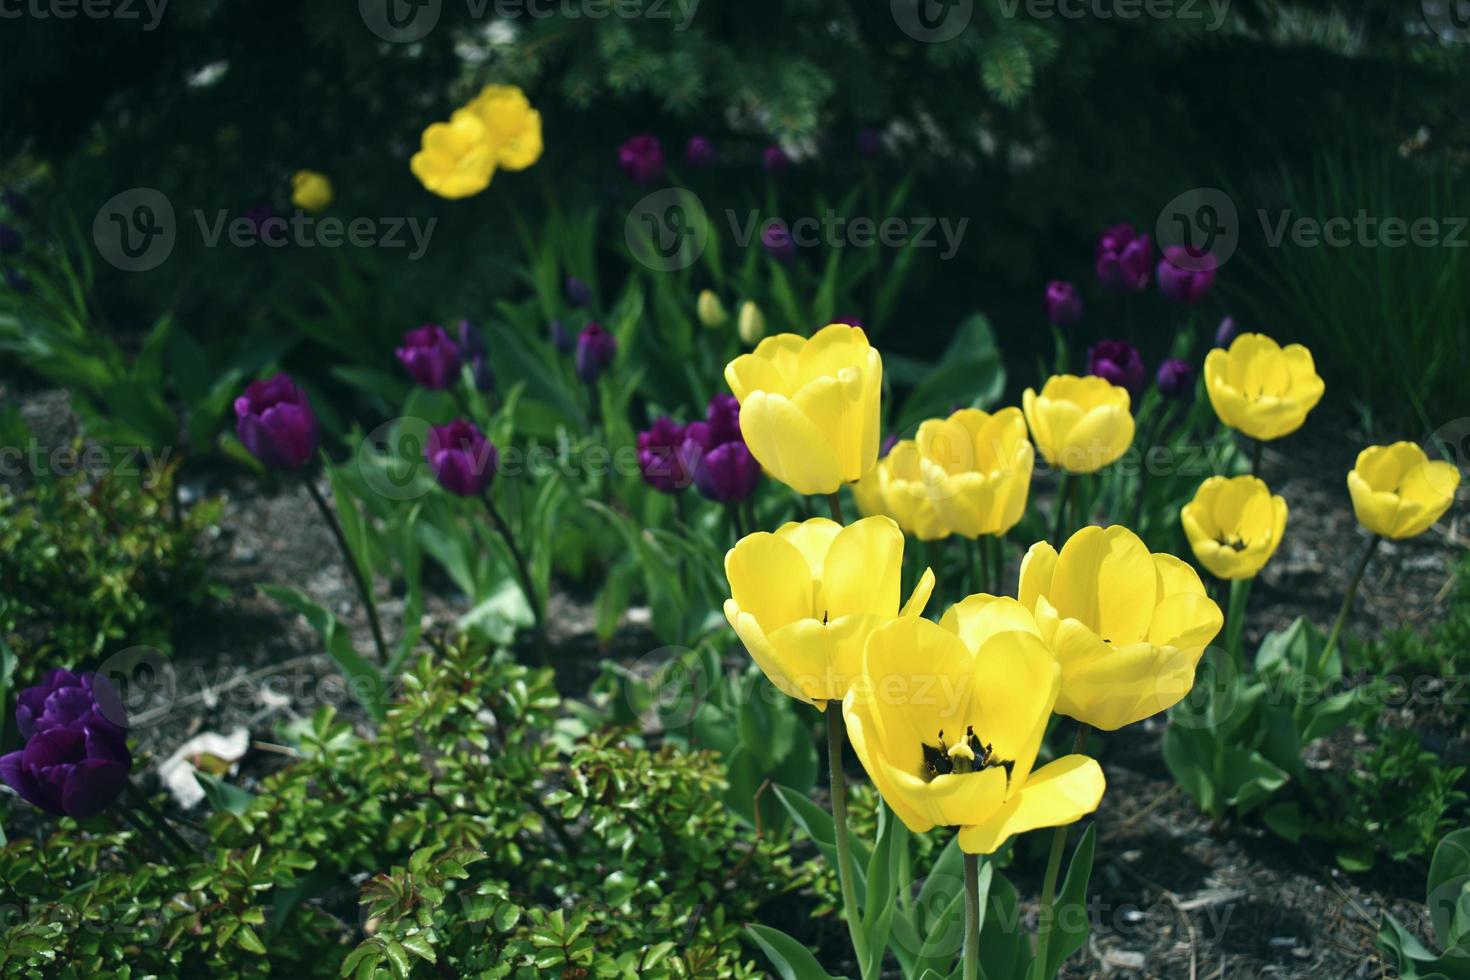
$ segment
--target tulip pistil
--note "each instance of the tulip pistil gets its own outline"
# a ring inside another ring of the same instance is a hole
[[[1222,547],[1228,547],[1238,552],[1245,550],[1247,546],[1246,542],[1238,535],[1231,535],[1227,536],[1222,533],[1216,542]]]
[[[1014,760],[1001,760],[996,757],[991,744],[981,742],[971,726],[967,726],[964,738],[953,746],[947,746],[942,728],[939,732],[937,747],[922,742],[924,765],[922,775],[928,781],[942,775],[971,773],[998,766],[1004,768],[1009,783]]]

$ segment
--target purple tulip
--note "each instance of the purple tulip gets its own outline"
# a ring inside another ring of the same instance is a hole
[[[879,458],[886,457],[900,440],[899,434],[895,432],[888,435],[882,442],[879,449]]]
[[[459,496],[466,497],[479,495],[488,487],[498,468],[498,451],[472,422],[462,419],[457,419],[446,426],[430,426],[426,443],[425,457],[438,483],[447,490]]]
[[[686,489],[690,482],[689,475],[684,465],[684,457],[681,451],[685,440],[685,427],[665,415],[654,420],[650,428],[637,434],[638,463],[644,481],[659,491],[672,494]]]
[[[584,281],[575,276],[568,275],[565,281],[565,295],[568,302],[572,307],[577,308],[587,306],[591,301],[592,297],[590,288]]]
[[[1116,385],[1126,388],[1135,395],[1142,389],[1146,378],[1145,368],[1138,350],[1124,340],[1101,340],[1090,348],[1088,354],[1089,374],[1101,377]]]
[[[772,144],[763,150],[762,163],[763,167],[768,174],[779,175],[785,172],[789,169],[791,162],[789,157],[779,145]]]
[[[548,329],[549,340],[558,353],[567,354],[575,348],[575,341],[560,319],[553,319],[550,323]]]
[[[596,321],[591,321],[580,333],[577,342],[575,362],[576,373],[583,382],[590,385],[595,383],[603,371],[611,365],[617,353],[617,340]]]
[[[300,469],[315,453],[319,439],[319,425],[306,395],[287,374],[281,373],[269,379],[253,381],[235,402],[238,436],[246,448],[267,468],[294,471]]]
[[[1185,399],[1193,392],[1194,368],[1189,362],[1179,359],[1168,359],[1161,363],[1156,373],[1155,381],[1162,394],[1171,398]]]
[[[495,390],[495,379],[490,364],[489,350],[483,334],[467,319],[460,319],[457,328],[457,335],[460,348],[468,358],[475,388],[483,393]]]
[[[19,253],[23,250],[24,244],[23,236],[13,227],[7,224],[0,224],[0,254],[14,255]]]
[[[29,294],[33,288],[31,282],[22,272],[17,269],[6,267],[3,273],[4,280],[7,286],[16,292],[22,294]]]
[[[1184,246],[1175,245],[1166,247],[1158,264],[1156,272],[1159,290],[1165,298],[1184,305],[1195,305],[1207,295],[1213,285],[1218,263],[1211,252],[1196,256]]]
[[[430,390],[444,390],[452,386],[459,378],[462,360],[460,347],[453,341],[442,327],[436,324],[426,324],[404,334],[402,345],[394,353],[419,385]]]
[[[859,130],[856,139],[856,147],[859,154],[867,158],[874,158],[880,155],[882,148],[882,138],[880,132],[874,127],[865,127]]]
[[[665,172],[665,162],[661,144],[657,137],[650,134],[640,134],[630,138],[619,147],[618,154],[619,163],[627,177],[638,185],[647,185],[661,180]]]
[[[103,678],[89,672],[77,673],[59,669],[51,671],[41,684],[22,691],[17,699],[16,726],[26,744],[19,750],[0,757],[0,779],[30,803],[53,814],[82,818],[94,815],[116,799],[127,784],[133,760],[126,744],[126,714],[114,688]]]
[[[1068,327],[1076,325],[1081,320],[1083,309],[1082,299],[1075,286],[1070,282],[1055,280],[1048,282],[1045,290],[1044,305],[1049,320],[1058,327]]]
[[[771,257],[784,264],[790,264],[795,261],[797,252],[796,246],[785,223],[778,219],[773,219],[764,225],[761,232],[761,242],[764,249]]]
[[[710,429],[711,446],[743,439],[739,423],[740,411],[739,401],[733,394],[721,393],[714,396],[707,407],[706,422]]]
[[[685,155],[686,162],[695,167],[712,167],[718,162],[718,155],[714,145],[706,136],[697,135],[690,138],[686,144]]]
[[[753,493],[759,480],[761,470],[741,438],[720,442],[713,425],[708,422],[695,422],[687,426],[681,455],[697,489],[708,499],[724,503],[744,500]]]
[[[1122,292],[1138,292],[1146,287],[1152,265],[1152,246],[1149,236],[1138,234],[1130,225],[1120,224],[1104,229],[1095,246],[1095,269],[1099,280],[1107,288]]]
[[[850,316],[840,316],[832,319],[831,323],[843,324],[860,329],[865,329],[865,325],[864,321],[856,317]]]
[[[1215,337],[1215,347],[1228,348],[1239,332],[1235,322],[1232,316],[1226,315],[1219,323]]]

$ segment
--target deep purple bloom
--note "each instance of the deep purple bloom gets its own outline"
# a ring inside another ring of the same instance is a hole
[[[1156,270],[1159,291],[1166,298],[1185,305],[1195,305],[1207,295],[1213,284],[1218,264],[1212,253],[1207,252],[1197,256],[1184,246],[1174,245],[1165,248]]]
[[[702,495],[717,502],[733,502],[746,499],[753,493],[759,481],[761,469],[740,436],[728,441],[719,441],[714,425],[709,422],[695,422],[686,427],[684,444],[681,453],[685,465]],[[716,408],[711,405],[711,415],[716,415]]]
[[[600,323],[593,321],[587,324],[580,333],[577,342],[575,362],[576,373],[583,382],[589,384],[595,383],[603,371],[611,365],[617,353],[617,339],[604,329]]]
[[[459,346],[469,360],[473,382],[476,389],[483,393],[495,390],[495,378],[489,362],[489,350],[483,334],[467,319],[461,319],[456,327]]]
[[[739,420],[740,414],[739,400],[733,394],[722,393],[714,395],[707,408],[706,419],[712,446],[742,439]]]
[[[1107,288],[1122,292],[1138,292],[1146,287],[1152,265],[1152,245],[1149,236],[1138,234],[1130,225],[1120,224],[1105,229],[1099,237],[1095,249],[1095,269],[1099,280]]]
[[[785,223],[778,219],[773,219],[764,225],[761,232],[761,242],[763,247],[770,256],[786,265],[794,262],[797,252],[796,246]]]
[[[301,468],[315,452],[319,441],[319,426],[306,394],[283,372],[271,378],[252,382],[235,402],[238,436],[246,448],[267,468],[293,471]]]
[[[17,729],[26,741],[24,748],[0,757],[0,778],[31,804],[54,814],[83,818],[96,814],[114,800],[126,786],[133,761],[126,744],[126,714],[114,688],[103,678],[89,672],[77,673],[59,669],[51,671],[41,684],[20,692],[16,712]]]
[[[779,145],[772,144],[763,151],[762,164],[767,174],[778,175],[789,169],[791,161],[789,157]]]
[[[1156,383],[1162,394],[1172,398],[1187,398],[1193,390],[1194,368],[1189,362],[1179,359],[1168,359],[1161,363],[1156,373]]]
[[[1131,344],[1120,340],[1101,340],[1090,348],[1088,354],[1089,374],[1101,377],[1116,385],[1126,388],[1135,396],[1142,388],[1146,379],[1146,371],[1139,353]]]
[[[688,140],[685,151],[685,159],[691,166],[702,167],[709,167],[715,165],[718,160],[718,155],[714,145],[707,137],[700,135],[695,135]]]
[[[886,457],[900,440],[899,434],[895,432],[888,435],[880,444],[879,457]]]
[[[590,287],[582,280],[575,276],[568,275],[565,281],[565,294],[568,302],[571,306],[579,308],[588,305],[592,299]]]
[[[394,353],[419,385],[430,390],[443,390],[452,386],[459,378],[462,361],[461,348],[453,341],[442,327],[436,324],[426,324],[404,334],[402,345]]]
[[[1215,337],[1215,347],[1228,348],[1238,333],[1238,329],[1232,316],[1227,315],[1220,321]]]
[[[23,250],[24,244],[23,236],[13,227],[7,224],[0,224],[0,254],[12,255],[17,254]]]
[[[657,137],[650,134],[640,134],[630,138],[619,147],[618,154],[619,163],[628,178],[638,185],[649,185],[663,178],[665,171],[665,163],[661,144]]]
[[[548,329],[549,340],[554,348],[561,354],[568,354],[575,348],[575,341],[560,319],[553,319],[550,323]]]
[[[22,272],[17,269],[6,267],[3,273],[5,284],[15,291],[22,294],[29,294],[33,288],[31,282]]]
[[[20,193],[10,186],[0,189],[0,199],[11,214],[20,217],[26,217],[30,211],[28,203]]]
[[[880,132],[874,127],[865,127],[859,130],[856,139],[856,148],[861,156],[869,158],[876,158],[882,151],[882,140]]]
[[[865,325],[864,321],[856,317],[850,316],[840,316],[832,319],[831,323],[843,324],[860,329],[865,329]]]
[[[1049,321],[1059,327],[1068,327],[1076,325],[1081,320],[1083,309],[1082,299],[1075,286],[1070,282],[1055,280],[1048,282],[1045,292],[1044,305]]]
[[[650,428],[637,434],[638,461],[643,480],[659,491],[672,494],[686,489],[690,481],[681,450],[685,439],[685,427],[665,415],[654,420]]]
[[[462,419],[457,419],[446,426],[431,426],[426,440],[425,457],[438,483],[450,492],[463,497],[476,496],[488,487],[498,468],[498,451],[472,422]]]

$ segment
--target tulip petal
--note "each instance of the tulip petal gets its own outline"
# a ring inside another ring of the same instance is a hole
[[[824,651],[794,651],[798,655],[794,663],[777,650],[754,616],[741,611],[734,600],[726,600],[723,607],[725,615],[752,659],[775,687],[785,695],[813,704],[820,708],[825,706],[824,700],[818,696],[823,692],[814,683],[810,688],[803,686],[799,679],[805,677],[817,677],[825,679],[826,665]],[[813,662],[815,657],[820,657],[820,662]]]
[[[1092,758],[1081,755],[1067,755],[1038,770],[990,817],[982,823],[962,827],[958,835],[961,850],[973,854],[991,854],[1012,837],[1036,829],[1070,824],[1096,809],[1106,788],[1106,780],[1099,764]]]
[[[826,434],[787,397],[757,390],[742,401],[740,418],[742,434],[751,453],[766,471],[801,494],[825,494],[835,492],[844,481],[838,457],[834,451],[831,434]]]
[[[1055,711],[1102,730],[1111,731],[1159,713],[1178,702],[1192,688],[1195,668],[1204,648],[1185,650],[1138,643],[1119,648],[1110,648],[1088,659],[1063,663],[1063,682]]]
[[[921,615],[935,587],[936,578],[932,568],[926,567],[909,598],[898,614],[902,617],[916,617]]]
[[[822,576],[821,587],[826,608],[821,612],[834,618],[870,612],[888,620],[897,614],[900,601],[900,577],[902,569],[904,538],[896,523],[887,517],[870,517],[858,521],[840,530],[832,541]]]
[[[940,626],[957,634],[972,651],[979,651],[990,638],[1000,633],[1016,631],[1029,633],[1039,638],[1041,634],[1034,615],[1019,601],[1006,597],[999,597],[981,593],[969,596],[948,608],[940,619]]]
[[[880,795],[910,831],[923,834],[934,827],[934,823],[911,802],[910,795],[901,791],[901,786],[893,776],[893,767],[883,760],[885,750],[881,743],[871,704],[861,698],[860,692],[850,690],[843,704],[844,721],[850,744]]]
[[[1018,600],[1029,609],[1035,611],[1038,598],[1050,592],[1054,578],[1058,555],[1054,547],[1045,540],[1032,545],[1024,556],[1019,569]]]
[[[1137,536],[1122,526],[1115,525],[1106,529],[1091,526],[1081,529],[1066,542],[1058,558],[1049,598],[1062,617],[1075,619],[1099,634],[1107,643],[1124,644],[1136,642],[1146,635],[1156,599],[1156,573],[1147,548]]]
[[[996,634],[989,638],[976,654],[978,682],[973,696],[971,712],[976,734],[982,743],[991,745],[998,759],[1012,761],[1011,779],[1018,783],[1024,782],[1030,774],[1058,695],[1062,676],[1056,658],[1037,636],[1029,632],[1010,631]]]
[[[800,550],[790,542],[770,533],[758,532],[741,539],[725,556],[725,569],[732,597],[738,608],[754,616],[768,632],[796,620],[811,617],[814,609],[815,589],[810,567]]]
[[[829,519],[819,517],[800,522],[788,522],[776,530],[775,536],[794,545],[805,558],[814,581],[820,583],[829,550],[833,541],[842,529],[842,525]]]
[[[116,799],[128,782],[128,770],[112,761],[88,759],[76,764],[67,775],[61,794],[61,807],[68,815],[79,819],[94,815]]]

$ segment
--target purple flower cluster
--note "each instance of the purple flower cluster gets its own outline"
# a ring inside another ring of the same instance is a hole
[[[430,390],[446,390],[459,379],[462,362],[461,347],[453,341],[441,325],[430,323],[405,333],[401,346],[396,349],[396,356],[419,385]]]
[[[1095,245],[1095,271],[1099,280],[1106,288],[1120,292],[1140,292],[1147,286],[1152,265],[1152,244],[1149,236],[1139,234],[1130,224],[1120,224],[1104,229]]]
[[[89,672],[78,673],[56,668],[40,684],[21,691],[16,708],[16,727],[26,743],[23,748],[0,757],[0,779],[28,802],[53,814],[82,818],[94,815],[115,800],[127,784],[133,761],[126,743],[126,714],[115,689],[103,678]]]
[[[650,428],[638,435],[638,453],[640,469],[646,482],[663,493],[678,493],[692,483],[707,499],[724,503],[743,501],[753,493],[760,477],[760,468],[743,440],[739,424],[739,402],[732,394],[718,394],[708,405],[705,419],[682,426],[667,416],[656,419]]]

